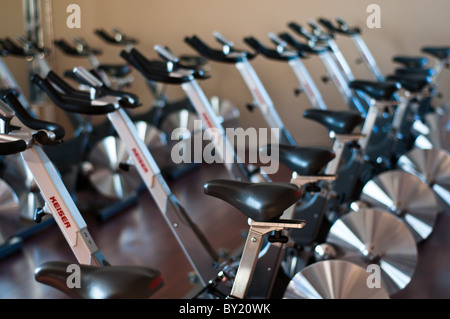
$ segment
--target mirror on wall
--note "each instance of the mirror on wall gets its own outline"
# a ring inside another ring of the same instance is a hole
[[[20,92],[20,99],[23,105],[33,111],[38,117],[48,120],[55,120],[53,104],[48,103],[44,94],[31,83],[31,76],[34,74],[46,74],[53,64],[53,58],[52,54],[53,46],[53,36],[51,8],[52,7],[51,0],[30,0],[14,1],[0,0],[0,3],[3,9],[1,14],[0,25],[1,30],[0,39],[2,42],[2,54],[0,58],[0,84],[2,88],[10,88]]]

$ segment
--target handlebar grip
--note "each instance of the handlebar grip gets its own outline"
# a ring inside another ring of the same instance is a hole
[[[116,90],[112,89],[106,85],[102,85],[100,88],[102,94],[106,96],[112,96],[124,98],[120,100],[120,105],[125,108],[134,108],[138,107],[142,105],[139,101],[139,97],[135,94],[130,92]],[[97,72],[96,70],[91,70],[90,73],[95,77],[101,81],[101,77],[100,76]]]
[[[250,37],[246,37],[244,38],[244,42],[246,43],[256,51],[264,54],[268,52],[267,48],[266,48],[262,45],[260,41],[255,38],[251,36]]]
[[[79,51],[73,46],[63,39],[59,39],[54,41],[54,44],[60,48],[63,52],[69,55],[79,57],[86,57],[90,55],[98,55],[102,54],[102,50],[98,49],[85,48],[84,51]]]
[[[155,44],[154,49],[162,59],[175,63],[179,63],[179,59],[175,56],[170,51],[167,47],[163,47],[162,45],[156,45]]]
[[[54,44],[58,47],[65,53],[69,55],[76,56],[83,56],[85,55],[79,52],[72,46],[68,44],[65,40],[61,39],[60,40],[56,40],[55,39]]]
[[[74,67],[73,72],[80,80],[81,81],[85,83],[89,86],[95,88],[99,88],[103,86],[103,82],[96,77],[88,71],[82,67]]]
[[[23,140],[16,140],[18,141],[6,142],[0,142],[0,155],[9,155],[16,154],[22,152],[26,150],[27,146],[26,142]]]
[[[317,37],[307,31],[300,25],[295,22],[290,22],[289,24],[288,22],[288,27],[292,30],[299,35],[303,36],[305,38],[309,41],[316,41],[317,39]]]
[[[82,67],[76,67],[73,72],[77,77],[80,81],[90,86],[99,90],[103,96],[113,96],[117,97],[126,98],[128,101],[122,101],[121,106],[128,108],[134,108],[140,106],[139,99],[137,95],[130,93],[122,91],[114,90],[109,87],[103,83],[100,77],[95,70],[89,71]]]
[[[287,42],[290,45],[300,52],[300,54],[304,55],[306,51],[306,53],[319,54],[324,52],[330,50],[330,48],[325,46],[321,47],[310,47],[309,45],[302,43],[299,42],[295,39],[289,34],[290,33],[285,32],[280,34],[279,33],[280,38]]]
[[[323,18],[319,18],[318,21],[321,24],[325,27],[326,27],[329,31],[334,32],[339,30],[334,26],[330,20]]]
[[[55,104],[67,112],[78,113],[93,115],[101,115],[106,114],[112,112],[116,110],[116,106],[112,104],[98,105],[93,106],[90,100],[67,96],[61,95],[52,85],[47,79],[43,79],[38,75],[34,75],[32,78],[33,83],[39,86],[50,98]]]
[[[18,56],[27,56],[27,55],[22,47],[18,46],[15,42],[8,37],[6,37],[2,42],[2,44],[5,50],[10,54]]]
[[[226,55],[222,50],[212,49],[207,45],[200,39],[195,35],[191,37],[185,37],[185,42],[202,55],[209,59],[220,62],[233,63],[241,62],[250,60],[257,55],[250,53],[246,51],[231,49],[230,47],[230,51]]]
[[[159,45],[155,45],[154,48],[158,54],[164,61],[172,63],[172,71],[187,70],[188,72],[191,71],[193,75],[196,79],[205,79],[209,78],[209,77],[200,65],[194,64],[183,64],[180,59],[171,52],[169,48]],[[168,65],[166,63],[166,71]]]
[[[124,37],[123,34],[120,40],[118,40],[114,37],[110,36],[105,30],[101,29],[97,29],[93,32],[105,41],[111,44],[120,45],[137,44],[138,40],[134,38]]]
[[[348,35],[352,35],[361,33],[361,31],[358,27],[353,28],[349,28],[346,22],[340,18],[336,18],[337,24],[338,22],[339,27],[335,26],[330,20],[323,18],[319,18],[318,21],[321,24],[325,27],[331,32],[337,32],[341,34]]]
[[[195,36],[189,37],[185,37],[185,42],[200,53],[201,54],[214,59],[214,55],[216,54],[220,56],[220,55],[224,55],[222,51],[212,49],[201,40],[201,39],[194,35]]]
[[[45,130],[53,132],[55,136],[55,141],[63,140],[61,139],[65,136],[65,131],[63,127],[55,123],[50,122],[37,119],[33,117],[28,113],[14,94],[10,92],[1,98],[15,111],[16,115],[24,125],[32,129],[37,130]]]
[[[50,71],[47,75],[47,79],[48,79],[52,82],[58,87],[66,94],[85,99],[89,99],[91,97],[90,96],[89,92],[81,91],[75,89],[71,86],[65,81],[52,71]]]
[[[147,79],[151,81],[166,83],[171,84],[181,84],[187,82],[192,81],[194,77],[192,74],[185,74],[177,72],[168,72],[167,69],[163,69],[157,65],[145,63],[140,57],[136,50],[134,49],[129,52],[122,50],[120,56],[123,58],[135,68]]]
[[[247,44],[254,48],[254,50],[255,50],[270,59],[272,59],[284,61],[288,61],[295,58],[299,57],[299,52],[297,51],[291,51],[277,52],[279,51],[273,49],[269,49],[262,45],[260,41],[253,37],[247,37],[243,39]]]
[[[235,44],[231,41],[225,38],[222,34],[217,31],[214,31],[213,34],[217,41],[223,45],[228,45],[226,46],[233,47],[234,45]]]

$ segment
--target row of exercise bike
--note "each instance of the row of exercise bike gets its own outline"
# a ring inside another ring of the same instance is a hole
[[[88,90],[74,87],[51,70],[33,76],[32,81],[57,106],[71,115],[106,116],[115,141],[121,140],[126,154],[113,168],[124,175],[135,169],[134,190],[141,184],[149,191],[195,271],[202,286],[196,297],[211,298],[388,298],[406,287],[413,276],[417,262],[417,246],[431,234],[439,215],[447,208],[448,198],[445,181],[438,178],[446,175],[447,150],[433,143],[432,132],[445,137],[445,128],[435,126],[446,121],[445,108],[432,106],[438,87],[438,76],[450,52],[450,48],[427,47],[423,50],[438,60],[434,68],[427,68],[428,58],[403,56],[394,59],[404,65],[391,75],[371,81],[353,79],[334,40],[341,34],[357,38],[358,48],[363,47],[359,28],[349,28],[341,18],[335,23],[319,18],[326,31],[311,21],[312,34],[294,22],[288,25],[296,34],[307,39],[307,44],[289,33],[268,34],[276,48],[267,47],[252,36],[244,39],[254,52],[237,49],[233,43],[217,32],[213,36],[221,45],[214,49],[197,36],[185,37],[185,42],[205,59],[235,65],[254,98],[248,109],[259,109],[269,127],[280,129],[279,143],[262,146],[260,152],[277,160],[293,172],[291,181],[273,183],[263,166],[246,165],[233,148],[225,133],[222,119],[198,84],[209,77],[200,64],[176,57],[166,46],[156,45],[155,49],[161,59],[151,60],[132,46],[126,37],[109,37],[105,31],[99,31],[112,41],[127,45],[119,55],[151,84],[180,85],[186,94],[190,112],[202,119],[205,126],[219,133],[213,141],[219,156],[229,156],[222,161],[231,179],[210,181],[204,185],[204,193],[218,198],[234,206],[248,218],[250,226],[242,252],[232,258],[223,258],[214,250],[169,187],[151,148],[139,134],[132,112],[140,105],[137,95],[113,87],[97,64],[90,70],[78,66],[66,75]],[[20,100],[20,94],[10,88],[2,94],[1,112],[2,126],[0,152],[5,157],[20,154],[20,158],[31,174],[45,204],[33,214],[37,222],[47,215],[52,215],[81,266],[82,288],[68,288],[66,284],[68,262],[47,262],[36,269],[36,281],[55,287],[73,298],[148,298],[164,284],[159,271],[142,266],[112,266],[94,242],[70,189],[60,176],[65,176],[53,162],[51,150],[63,146],[64,128],[57,124],[37,119]],[[322,124],[334,141],[333,148],[299,146],[284,124],[262,83],[249,62],[259,55],[290,64],[299,81],[300,88],[313,104],[302,116]],[[344,106],[350,110],[329,110],[300,59],[319,55],[343,98]],[[377,288],[367,286],[368,265],[378,265],[381,271],[381,286]],[[365,47],[363,60],[375,71],[376,65]],[[11,124],[14,117],[19,119],[21,128]],[[345,290],[335,285],[348,285]]]

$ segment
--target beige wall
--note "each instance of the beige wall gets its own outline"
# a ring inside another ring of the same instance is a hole
[[[211,34],[215,29],[234,42],[237,47],[248,48],[242,41],[245,36],[252,35],[268,43],[266,33],[287,31],[287,22],[294,21],[306,26],[306,21],[321,16],[329,18],[341,16],[351,24],[362,28],[365,41],[376,59],[383,73],[389,73],[395,65],[391,61],[390,57],[396,54],[408,53],[418,55],[422,45],[450,45],[448,34],[450,5],[449,0],[397,0],[393,1],[379,0],[322,0],[310,1],[288,0],[229,0],[225,1],[209,0],[94,0],[52,0],[54,32],[55,38],[83,37],[89,43],[104,50],[101,62],[124,62],[119,56],[119,48],[108,46],[92,33],[95,28],[103,27],[107,29],[118,26],[123,32],[139,39],[138,49],[149,57],[156,57],[152,47],[156,44],[167,45],[175,54],[194,53],[183,41],[185,36],[197,34],[211,44],[216,45]],[[310,106],[305,96],[295,97],[293,91],[298,84],[288,65],[267,60],[260,55],[252,63],[278,110],[286,125],[301,145],[330,144],[323,129],[301,118],[301,112]],[[242,127],[265,125],[257,112],[249,113],[244,106],[253,100],[236,69],[230,65],[211,63],[211,79],[200,83],[208,96],[216,95],[232,101],[240,108]],[[326,73],[318,58],[312,58],[304,62],[313,77],[330,109],[346,109],[332,84],[323,84],[319,78]],[[1,0],[2,10],[0,22],[3,34],[15,36],[19,27],[9,28],[10,21],[20,21],[22,12],[18,5],[19,1]],[[351,41],[345,38],[338,38],[339,45],[358,78],[371,78],[365,66],[356,64],[357,53]],[[55,71],[60,73],[77,65],[89,65],[84,61],[66,57],[59,50],[54,50]],[[66,8],[71,2],[81,6],[81,29],[69,29],[66,25]],[[366,9],[371,2],[381,6],[381,29],[368,29],[365,23],[368,16]],[[136,80],[132,90],[139,94],[148,107],[151,103],[151,97],[139,74],[135,74]],[[450,76],[445,73],[440,84],[445,98],[450,82]],[[168,92],[172,98],[182,96],[181,88],[171,87]]]

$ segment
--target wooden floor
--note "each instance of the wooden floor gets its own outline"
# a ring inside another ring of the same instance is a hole
[[[113,264],[136,264],[154,267],[161,271],[166,285],[155,294],[153,298],[166,299],[185,298],[192,290],[193,286],[188,279],[188,273],[192,270],[187,260],[149,194],[143,191],[136,203],[108,220],[101,222],[92,214],[84,214],[90,232],[98,246]],[[204,165],[170,184],[172,190],[197,224],[203,231],[215,249],[226,248],[231,252],[243,244],[242,231],[246,231],[248,227],[246,218],[235,209],[222,201],[202,194],[203,183],[214,178],[229,178],[224,169],[216,165]],[[66,298],[63,294],[50,287],[40,284],[34,280],[34,268],[45,261],[54,260],[76,261],[70,249],[56,225],[51,225],[25,240],[20,250],[0,260],[0,299],[39,299]],[[450,214],[444,213],[439,218],[433,234],[424,242],[419,245],[419,260],[414,277],[407,287],[391,297],[401,299],[433,299],[450,298],[450,251],[447,246],[450,241]],[[282,170],[274,179],[280,181],[289,177],[289,173]]]

